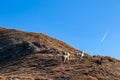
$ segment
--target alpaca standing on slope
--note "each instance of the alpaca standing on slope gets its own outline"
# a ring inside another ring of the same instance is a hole
[[[70,55],[70,53],[66,52],[63,54],[63,58],[65,64],[66,61],[69,61]]]
[[[81,57],[81,59],[84,55],[84,51],[83,50],[80,54],[80,52],[76,53],[75,54],[76,57]]]
[[[84,51],[82,51],[81,56],[82,58],[84,55]]]

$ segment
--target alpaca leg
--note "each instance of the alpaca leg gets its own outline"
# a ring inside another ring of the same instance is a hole
[[[67,58],[68,60],[69,62],[69,57]]]
[[[64,64],[66,61],[66,57],[64,57]]]

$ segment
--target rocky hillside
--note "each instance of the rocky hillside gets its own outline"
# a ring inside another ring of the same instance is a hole
[[[82,52],[73,48],[67,44],[54,38],[52,38],[46,35],[39,33],[41,34],[35,33],[30,33],[17,30],[13,29],[10,29],[0,28],[0,80],[120,80],[120,61],[108,56],[91,56],[86,53],[84,57],[82,58],[78,57],[78,58],[74,56],[74,53],[78,52]],[[68,52],[71,54],[70,59],[69,61],[64,63],[61,57],[63,52]]]
[[[0,49],[1,47],[0,54],[0,62],[6,61],[18,58],[19,57],[20,57],[30,54],[39,53],[37,52],[41,53],[52,52],[70,52],[72,54],[76,52],[77,50],[73,48],[67,44],[58,40],[54,38],[52,38],[44,34],[40,33],[41,34],[35,33],[30,33],[17,30],[13,29],[10,29],[0,28]]]
[[[13,44],[18,44],[24,42],[28,42],[32,43],[36,46],[42,49],[44,48],[48,49],[46,48],[54,48],[59,50],[61,51],[65,50],[63,51],[68,51],[72,53],[76,51],[76,50],[67,44],[54,38],[52,38],[44,34],[40,33],[41,34],[35,33],[30,32],[32,33],[30,33],[17,30],[13,29],[10,29],[0,28],[0,47],[2,47]]]

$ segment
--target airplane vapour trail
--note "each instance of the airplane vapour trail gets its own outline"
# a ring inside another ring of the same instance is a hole
[[[102,43],[105,39],[107,35],[107,33],[105,33],[101,40]]]

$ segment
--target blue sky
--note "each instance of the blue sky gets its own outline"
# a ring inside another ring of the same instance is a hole
[[[120,59],[120,35],[119,37],[120,31],[120,0],[0,0],[0,26],[4,27],[5,28],[13,28],[29,32],[33,32],[42,33],[46,34],[50,36],[58,39],[67,43],[77,49],[82,50],[83,50],[91,55],[96,55],[111,56],[115,58]]]

